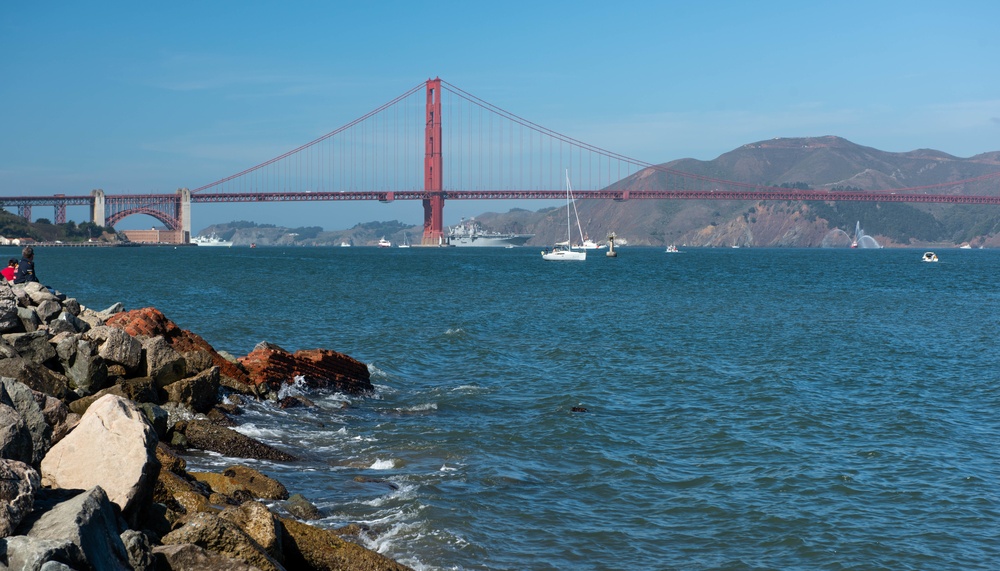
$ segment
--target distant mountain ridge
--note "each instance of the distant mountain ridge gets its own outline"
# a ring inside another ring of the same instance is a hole
[[[632,245],[662,246],[669,244],[700,246],[814,247],[848,245],[857,223],[884,246],[965,245],[1000,247],[1000,207],[939,204],[825,202],[642,200],[577,200],[583,230],[593,239],[602,240],[612,231]],[[835,136],[780,138],[746,144],[709,161],[686,158],[664,163],[660,167],[711,178],[760,185],[834,190],[849,189],[880,191],[928,186],[980,177],[1000,172],[1000,150],[962,159],[930,148],[893,153],[863,146]],[[261,228],[236,230],[232,235],[238,244],[244,232],[247,240],[267,245],[270,233],[278,244],[336,245],[348,241],[357,245],[372,244],[383,234],[395,243],[401,241],[405,232],[417,243],[423,228],[392,222],[362,223],[349,230],[310,232],[307,238],[274,230],[264,233]],[[565,238],[565,207],[530,211],[517,208],[505,213],[483,213],[476,217],[483,225],[494,229],[536,234],[528,246],[550,245]],[[649,168],[632,175],[608,187],[647,190],[671,189],[668,172]],[[1000,196],[1000,176],[963,185],[932,190],[934,194],[954,193]],[[221,234],[226,228],[212,227]]]

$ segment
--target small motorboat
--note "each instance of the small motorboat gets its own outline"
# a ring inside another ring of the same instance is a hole
[[[379,239],[378,243],[378,247],[383,248],[389,248],[392,246],[391,241],[385,239],[385,237],[384,236]]]
[[[933,252],[925,252],[922,257],[922,261],[927,262],[938,262],[938,256]]]
[[[674,245],[672,244],[666,247],[665,253],[680,253],[680,250]]]

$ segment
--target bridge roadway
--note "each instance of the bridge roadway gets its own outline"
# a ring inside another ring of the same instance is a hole
[[[214,193],[192,193],[185,188],[171,194],[104,195],[102,191],[93,191],[91,195],[69,195],[0,197],[0,208],[17,207],[19,214],[30,220],[32,206],[55,206],[55,223],[65,223],[65,206],[90,206],[92,222],[101,226],[112,225],[132,214],[147,214],[161,221],[170,229],[190,233],[190,203],[238,203],[376,200],[387,203],[397,200],[430,200],[434,198],[449,200],[517,200],[532,199],[565,200],[565,190],[448,190],[440,192],[422,190],[400,191]],[[933,194],[917,192],[883,192],[805,190],[742,186],[734,189],[690,190],[614,190],[574,191],[574,198],[582,200],[596,199],[620,201],[633,200],[727,200],[750,201],[840,201],[1000,205],[1000,196],[945,194]]]

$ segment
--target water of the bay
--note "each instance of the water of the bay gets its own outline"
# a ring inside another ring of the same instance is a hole
[[[622,248],[616,260],[594,252],[585,263],[543,262],[536,249],[182,248],[39,248],[35,265],[43,281],[98,310],[121,300],[129,310],[151,305],[222,350],[241,356],[265,339],[291,350],[320,347],[345,352],[369,364],[378,393],[367,398],[309,393],[317,408],[280,410],[266,404],[249,405],[238,429],[304,458],[293,464],[251,463],[318,505],[327,516],[316,524],[333,527],[357,521],[373,528],[366,545],[417,569],[510,570],[585,569],[992,569],[1000,559],[1000,251],[939,250],[940,263],[923,263],[918,250],[690,249],[675,255],[656,249]],[[190,469],[216,469],[237,461],[214,455],[195,455]]]

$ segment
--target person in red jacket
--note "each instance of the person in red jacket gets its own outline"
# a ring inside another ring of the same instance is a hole
[[[17,261],[14,259],[9,259],[8,266],[0,270],[0,274],[9,282],[13,282],[17,266]]]

